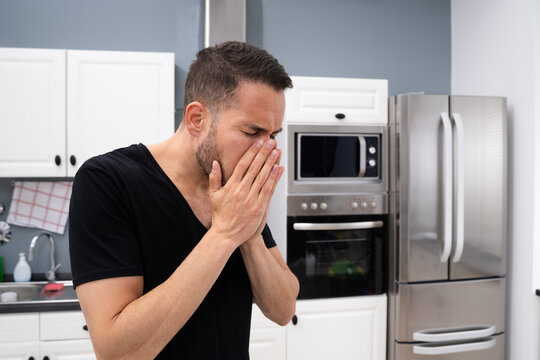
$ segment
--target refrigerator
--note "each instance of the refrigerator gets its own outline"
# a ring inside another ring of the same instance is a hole
[[[503,360],[505,351],[505,318],[507,231],[507,132],[506,98],[490,97],[407,94],[389,98],[390,192],[389,196],[390,224],[390,267],[388,333],[388,360]]]

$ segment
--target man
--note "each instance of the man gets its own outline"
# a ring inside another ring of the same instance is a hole
[[[294,314],[299,285],[282,258],[269,230],[265,225],[270,199],[284,168],[278,165],[281,154],[274,139],[281,129],[285,104],[283,90],[292,86],[290,78],[278,61],[265,51],[245,43],[229,42],[201,50],[190,68],[185,85],[184,118],[177,132],[169,139],[153,145],[134,145],[90,159],[81,168],[75,177],[70,208],[70,252],[74,284],[98,359],[247,359],[252,300],[256,302],[266,316],[280,325],[286,324]]]

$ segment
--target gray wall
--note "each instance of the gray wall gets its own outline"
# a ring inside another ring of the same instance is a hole
[[[412,92],[450,93],[450,0],[247,0],[247,38],[249,42],[265,48],[280,60],[291,75],[374,78],[389,79],[389,94]],[[202,46],[203,12],[203,0],[16,0],[0,0],[0,47],[21,47],[174,52],[176,65],[176,108],[182,108],[183,86],[187,70],[196,53]],[[5,257],[5,273],[12,273],[19,251],[27,252],[30,240],[39,230],[13,226],[13,241],[0,249]],[[55,235],[57,242],[57,260],[63,264],[59,271],[70,272],[67,235]],[[37,249],[39,253],[33,267],[34,273],[43,273],[48,267],[48,245],[42,240]],[[9,207],[12,192],[11,179],[0,179],[0,202]],[[5,221],[7,212],[0,219]]]
[[[247,41],[266,49],[280,60],[290,75],[342,77],[380,78],[389,80],[389,95],[410,92],[450,93],[450,0],[247,0]]]

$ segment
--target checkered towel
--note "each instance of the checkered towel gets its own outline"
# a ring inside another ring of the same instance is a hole
[[[14,186],[14,190],[7,222],[14,225],[38,228],[57,233],[63,234],[67,220],[72,186],[72,182],[31,182],[17,181]]]

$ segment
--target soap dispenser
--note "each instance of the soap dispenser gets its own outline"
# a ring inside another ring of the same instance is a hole
[[[14,280],[17,282],[25,282],[30,281],[31,277],[31,268],[27,261],[26,260],[25,253],[19,253],[19,258],[18,262],[15,267],[14,272]]]

